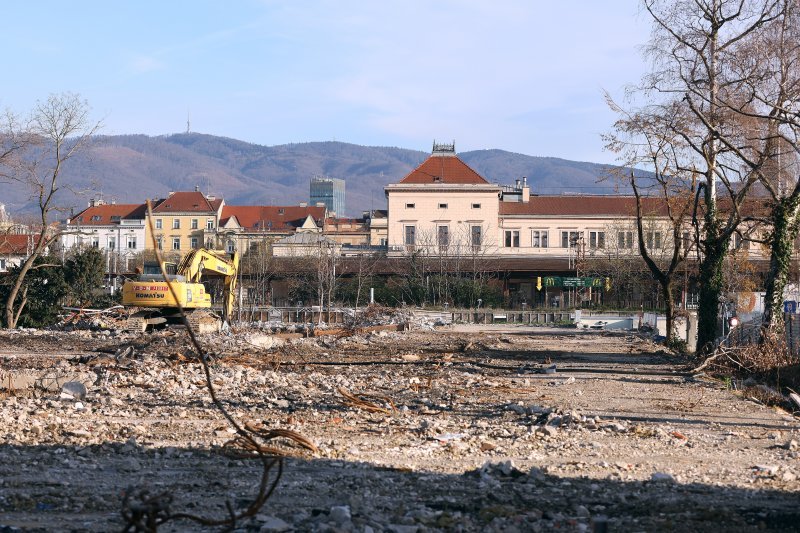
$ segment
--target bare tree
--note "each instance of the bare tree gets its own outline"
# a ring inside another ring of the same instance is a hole
[[[5,325],[9,328],[14,328],[26,303],[24,284],[26,275],[34,266],[34,262],[59,237],[59,233],[51,228],[51,215],[58,210],[59,192],[66,187],[61,178],[63,167],[70,158],[85,148],[99,128],[101,123],[90,120],[88,103],[75,94],[65,93],[51,96],[46,100],[38,102],[28,120],[22,125],[12,118],[5,122],[3,135],[11,139],[24,139],[24,149],[7,153],[1,162],[0,176],[3,180],[28,189],[38,209],[38,235],[32,252],[22,264],[5,303]]]
[[[338,281],[342,274],[340,263],[339,251],[334,241],[320,239],[318,246],[317,269],[317,278],[319,286],[320,304],[320,314],[319,321],[321,324],[323,315],[322,311],[327,307],[328,313],[330,314],[333,302],[333,297],[336,291]],[[327,306],[324,305],[327,298]]]
[[[716,150],[718,169],[716,181],[705,180],[703,260],[701,264],[701,333],[705,330],[703,319],[717,318],[703,312],[705,303],[710,305],[714,302],[702,299],[708,278],[702,279],[712,262],[721,273],[721,263],[718,254],[721,238],[726,244],[739,229],[731,224],[749,218],[741,213],[743,196],[750,185],[759,182],[772,200],[753,211],[766,211],[766,217],[759,214],[749,216],[763,220],[770,228],[765,241],[769,249],[770,262],[765,281],[765,306],[760,341],[767,342],[782,329],[781,306],[790,266],[793,243],[800,228],[800,184],[797,179],[800,131],[800,7],[796,0],[706,0],[689,3],[683,14],[688,14],[699,5],[705,39],[698,42],[704,45],[703,50],[685,45],[691,39],[673,31],[671,35],[681,44],[680,57],[685,58],[687,53],[704,58],[702,63],[682,61],[693,68],[685,70],[694,87],[684,95],[682,102],[707,133],[707,141],[702,147]],[[721,223],[711,192],[717,179],[726,187],[727,224]],[[658,10],[647,8],[663,28],[675,29],[675,20],[663,15],[676,13],[667,9]],[[733,170],[741,174],[743,186],[736,191],[724,179]],[[715,290],[722,285],[721,276],[717,275],[711,280]],[[646,6],[657,4],[648,0]]]
[[[734,148],[741,137],[741,115],[725,103],[740,91],[741,81],[735,73],[735,66],[749,59],[742,56],[739,45],[751,36],[758,34],[776,19],[782,0],[643,0],[644,10],[653,20],[653,32],[646,51],[654,68],[631,94],[646,99],[646,103],[630,115],[641,114],[663,118],[658,124],[668,124],[680,148],[677,170],[696,172],[700,179],[695,195],[701,203],[702,224],[698,224],[699,245],[699,304],[698,345],[701,350],[710,349],[717,337],[719,306],[723,288],[723,266],[730,240],[742,219],[740,208],[760,176],[756,169],[743,163]],[[721,210],[717,203],[721,195],[726,199],[726,209]]]
[[[693,247],[682,237],[691,220],[694,188],[694,173],[681,167],[686,157],[684,153],[685,145],[675,132],[682,128],[674,122],[675,115],[649,114],[645,111],[628,115],[608,98],[609,106],[622,116],[615,124],[615,133],[606,136],[608,148],[618,153],[627,166],[643,165],[652,170],[652,174],[637,176],[632,170],[627,180],[633,190],[635,201],[638,251],[652,275],[659,284],[664,302],[666,319],[666,342],[671,343],[675,336],[675,322],[676,314],[674,288],[682,266]],[[659,212],[655,213],[643,206],[643,194],[651,201],[656,200]],[[651,236],[664,230],[668,233],[667,238],[658,238],[660,246],[654,247]],[[653,217],[658,228],[646,231],[645,222],[648,217]]]
[[[325,307],[331,309],[334,295],[338,281],[342,275],[342,270],[340,263],[339,248],[335,242],[321,235],[315,234],[306,241],[293,244],[288,252],[286,270],[289,274],[288,279],[290,286],[290,291],[296,299],[300,297],[316,300],[320,311],[318,321],[322,323]]]
[[[630,220],[620,219],[605,225],[603,231],[604,236],[602,244],[597,241],[595,247],[590,246],[585,252],[578,254],[577,269],[583,275],[603,279],[604,291],[604,301],[609,302],[613,301],[618,308],[639,308],[647,303],[647,295],[659,290],[656,283],[652,278],[638,249],[637,222],[634,218]],[[663,264],[666,251],[670,249],[671,243],[669,236],[664,234],[664,224],[651,215],[647,209],[643,209],[643,227],[650,254],[659,265]]]
[[[660,194],[660,198],[664,203],[669,224],[667,229],[671,234],[669,239],[662,241],[663,247],[660,251],[668,253],[668,261],[658,261],[653,255],[652,247],[646,243],[643,216],[642,198],[639,185],[633,172],[630,179],[636,202],[638,246],[640,253],[652,275],[660,285],[664,301],[666,320],[666,343],[671,344],[675,338],[675,320],[676,316],[674,288],[679,269],[688,256],[691,248],[682,243],[682,231],[690,215],[691,197],[682,196],[679,191],[672,190],[671,183],[671,177],[667,178],[662,167],[657,172],[657,184]]]
[[[241,260],[241,272],[246,278],[248,293],[247,302],[251,308],[260,305],[271,304],[271,298],[272,282],[275,276],[275,267],[270,247],[271,240],[263,237],[260,241],[252,240]]]
[[[355,305],[355,310],[358,314],[361,296],[366,282],[371,279],[376,269],[378,257],[373,253],[360,253],[357,257],[352,260],[351,264],[354,264],[354,273],[356,286]]]
[[[489,235],[487,225],[463,224],[451,232],[449,226],[445,234],[438,228],[416,232],[414,246],[407,246],[407,253],[403,261],[397,263],[398,267],[397,276],[402,279],[400,285],[403,301],[408,301],[421,305],[431,300],[435,302],[451,302],[458,305],[475,306],[478,299],[483,299],[491,293],[490,288],[491,275],[496,248],[495,243]]]
[[[733,65],[731,79],[739,80],[736,89],[722,100],[721,104],[741,117],[742,132],[739,138],[722,137],[721,141],[729,147],[759,179],[770,198],[769,204],[758,207],[767,211],[764,221],[770,227],[764,243],[769,247],[770,262],[765,281],[765,305],[761,331],[761,343],[769,342],[783,330],[782,303],[789,272],[793,245],[800,228],[800,167],[798,163],[800,155],[800,7],[796,0],[779,0],[774,9],[774,17],[761,31],[751,33],[737,45],[737,56],[746,59]]]
[[[428,294],[427,285],[431,272],[431,261],[430,254],[435,244],[434,234],[429,230],[421,230],[417,229],[414,234],[414,243],[406,243],[405,248],[406,253],[401,260],[395,262],[395,274],[398,281],[397,287],[400,294],[397,304],[411,303],[415,305],[423,305],[426,301]]]

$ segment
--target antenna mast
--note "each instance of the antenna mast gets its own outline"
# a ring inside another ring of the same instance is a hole
[[[186,129],[186,133],[189,134],[191,130],[190,129],[190,113],[187,109],[187,116]]]

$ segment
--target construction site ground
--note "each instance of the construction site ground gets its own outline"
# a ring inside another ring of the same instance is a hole
[[[511,326],[450,326],[436,330],[382,331],[345,336],[282,339],[256,329],[236,328],[230,333],[199,338],[212,361],[212,379],[229,410],[237,419],[297,431],[319,447],[315,455],[289,444],[278,488],[257,515],[235,525],[239,531],[342,531],[411,533],[429,531],[704,531],[797,530],[800,524],[800,420],[791,413],[762,404],[734,390],[731,383],[692,373],[689,362],[638,336],[610,332]],[[123,495],[142,489],[171,495],[173,510],[225,518],[227,500],[235,509],[246,505],[260,478],[260,462],[228,456],[220,447],[234,436],[204,387],[202,368],[182,329],[147,334],[83,331],[8,331],[0,333],[0,411],[0,531],[115,531],[125,527],[120,512]],[[88,387],[85,399],[61,394],[65,381],[83,382]],[[163,531],[194,531],[202,528],[187,520],[166,523]],[[348,401],[342,391],[363,399],[363,406]]]

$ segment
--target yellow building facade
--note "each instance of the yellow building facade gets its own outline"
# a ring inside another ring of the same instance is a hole
[[[155,247],[166,254],[183,256],[189,250],[204,247],[213,247],[215,234],[220,220],[224,203],[223,199],[205,195],[198,191],[189,192],[171,192],[166,199],[158,200],[152,210],[152,222],[148,218],[146,226],[146,249],[151,250]]]

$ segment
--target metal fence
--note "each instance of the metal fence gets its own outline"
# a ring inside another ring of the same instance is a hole
[[[721,344],[729,346],[743,346],[755,344],[759,342],[761,324],[760,320],[753,320],[753,321],[745,323],[732,330],[722,338]],[[789,352],[800,359],[800,315],[792,313],[786,313],[784,316],[784,340],[788,348]]]

